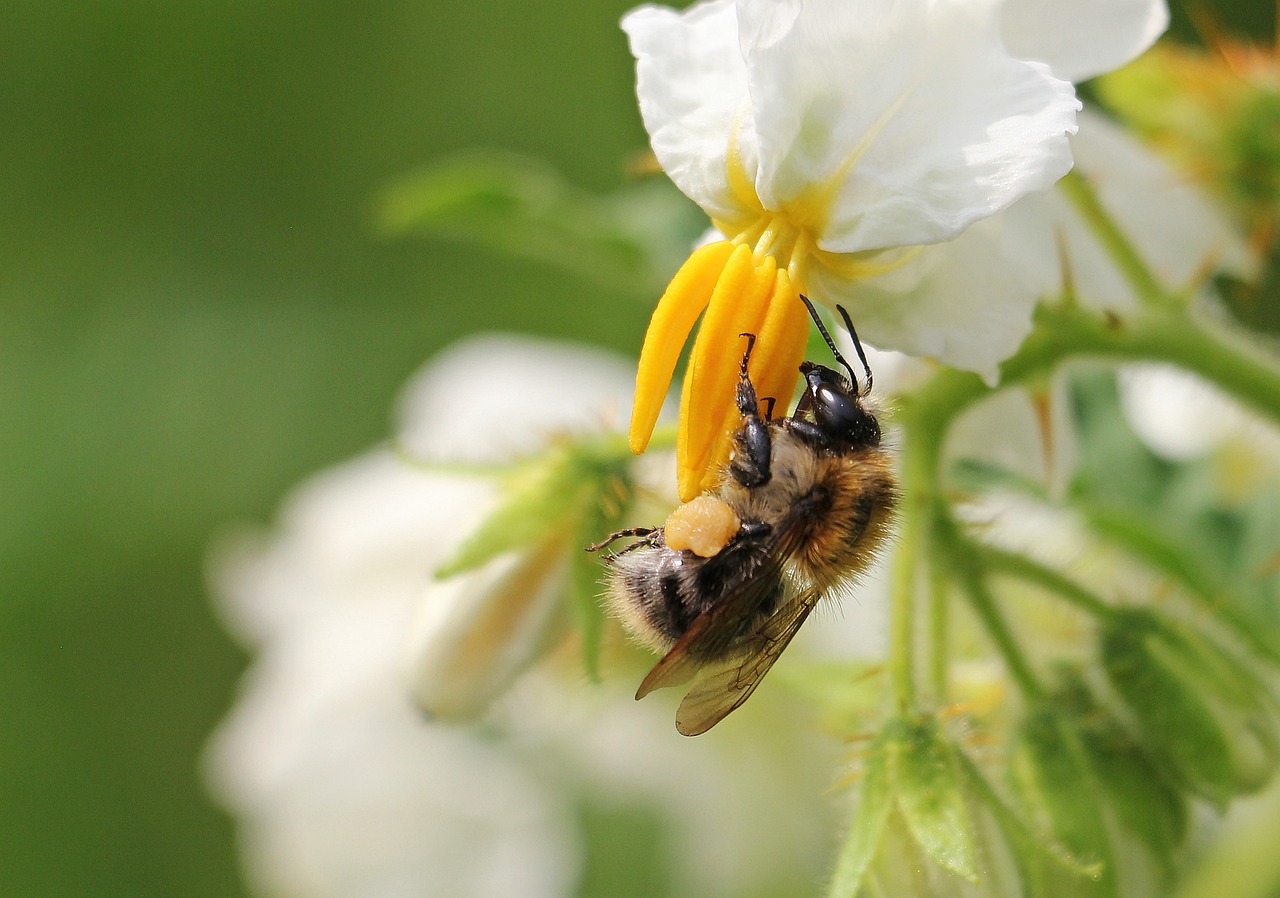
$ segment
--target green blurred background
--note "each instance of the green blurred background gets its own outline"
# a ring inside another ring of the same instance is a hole
[[[230,822],[204,797],[198,763],[204,740],[229,705],[244,658],[220,629],[207,603],[201,564],[210,536],[240,521],[267,521],[280,497],[302,476],[385,437],[391,399],[407,375],[432,352],[470,330],[505,329],[591,340],[633,353],[649,310],[624,285],[616,292],[464,246],[378,236],[371,209],[380,188],[424,163],[468,147],[497,147],[545,158],[586,189],[607,190],[624,182],[626,161],[645,143],[632,96],[630,60],[616,22],[631,0],[558,0],[540,3],[379,0],[364,4],[270,0],[173,4],[147,0],[11,0],[0,20],[0,688],[0,896],[242,896]],[[1245,32],[1269,33],[1271,0],[1221,0],[1219,19]],[[582,310],[609,307],[610,331]]]

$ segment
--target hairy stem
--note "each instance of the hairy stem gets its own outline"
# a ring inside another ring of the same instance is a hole
[[[948,559],[972,608],[1003,659],[1010,674],[1028,700],[1043,698],[1045,691],[989,588],[982,558],[974,553],[968,540],[962,535],[956,522],[948,516],[939,516],[936,529],[940,552]]]

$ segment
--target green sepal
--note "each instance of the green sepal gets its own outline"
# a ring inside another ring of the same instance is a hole
[[[523,548],[533,543],[550,531],[564,525],[580,499],[583,486],[576,478],[571,454],[561,447],[519,464],[502,479],[500,504],[435,572],[436,579],[444,579],[478,568],[502,553]]]
[[[591,682],[600,682],[600,664],[604,619],[604,611],[600,598],[603,588],[604,574],[599,556],[585,551],[585,547],[598,541],[604,536],[619,529],[626,512],[631,505],[634,488],[627,466],[605,466],[596,470],[594,482],[597,491],[580,516],[569,554],[568,588],[570,604],[577,624],[585,671]]]
[[[1084,746],[1102,792],[1106,795],[1119,825],[1137,837],[1168,876],[1175,874],[1179,852],[1187,837],[1189,821],[1189,800],[1160,769],[1148,752],[1113,720],[1108,719],[1107,724],[1083,732]]]
[[[1173,872],[1175,855],[1187,836],[1189,824],[1189,799],[1166,774],[1161,765],[1109,708],[1099,703],[1080,669],[1070,663],[1061,663],[1055,671],[1058,679],[1052,698],[1052,707],[1062,712],[1078,732],[1085,755],[1118,825],[1136,836],[1169,874]]]
[[[892,805],[888,750],[883,735],[876,743],[868,760],[861,785],[854,823],[841,850],[828,892],[829,898],[853,898],[858,892],[881,842]]]
[[[972,883],[980,882],[975,855],[972,824],[950,749],[934,721],[896,721],[886,732],[898,807],[912,835],[924,853],[944,869]]]
[[[586,522],[605,529],[607,521],[618,519],[631,501],[631,456],[621,435],[612,434],[559,441],[542,453],[512,466],[500,480],[501,501],[497,507],[435,572],[436,579],[444,579],[477,568],[502,553],[523,548],[556,530],[569,530],[565,538],[595,540],[608,530],[587,531],[580,526],[588,516],[593,520]]]
[[[632,502],[634,490],[631,473],[632,457],[623,438],[617,434],[560,440],[543,453],[511,467],[502,479],[500,504],[435,572],[436,579],[444,579],[478,568],[503,553],[522,550],[549,542],[566,553],[568,601],[578,627],[586,672],[593,681],[598,680],[603,621],[600,602],[601,574],[598,558],[582,550],[617,528]]]

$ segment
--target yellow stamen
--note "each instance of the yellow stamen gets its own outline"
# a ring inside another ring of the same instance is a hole
[[[768,255],[754,265],[750,247],[739,246],[731,257],[720,280],[717,284],[691,353],[677,438],[678,485],[681,498],[687,500],[702,492],[707,469],[727,457],[730,437],[734,427],[736,385],[744,342],[738,335],[745,332],[758,335],[766,317],[776,281],[776,261]]]
[[[786,269],[779,269],[776,273],[765,318],[759,329],[749,368],[751,378],[761,403],[768,398],[775,400],[775,415],[786,414],[799,374],[798,370],[807,346],[809,318]],[[689,476],[699,476],[699,492],[715,488],[721,475],[721,467],[728,459],[732,446],[732,437],[741,423],[741,417],[736,405],[736,391],[731,391],[717,434],[717,439],[700,471],[690,471]]]
[[[639,361],[629,436],[630,449],[639,455],[646,448],[667,393],[680,353],[698,317],[706,307],[735,247],[727,241],[718,241],[695,250],[673,278],[656,307],[647,330]]]
[[[769,314],[759,336],[760,349],[768,351],[761,354],[758,375],[752,372],[758,395],[761,399],[773,397],[776,401],[775,415],[786,415],[807,346],[810,322],[807,310],[800,301],[798,290],[793,286],[788,272],[784,269],[779,271]]]

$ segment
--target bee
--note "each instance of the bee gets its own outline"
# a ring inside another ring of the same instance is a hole
[[[870,396],[872,373],[847,311],[837,306],[862,364],[865,379],[862,387],[807,297],[801,296],[832,354],[849,375],[807,360],[799,366],[805,387],[790,417],[772,418],[774,398],[765,397],[763,414],[747,369],[756,336],[747,333],[735,400],[742,417],[720,487],[678,507],[661,527],[618,531],[587,550],[598,551],[625,537],[636,541],[605,557],[608,567],[607,603],[633,636],[664,655],[639,686],[637,700],[659,688],[694,682],[677,710],[676,727],[685,736],[704,733],[747,700],[823,596],[848,585],[865,571],[888,536],[898,497],[891,456],[882,446],[881,431]]]

